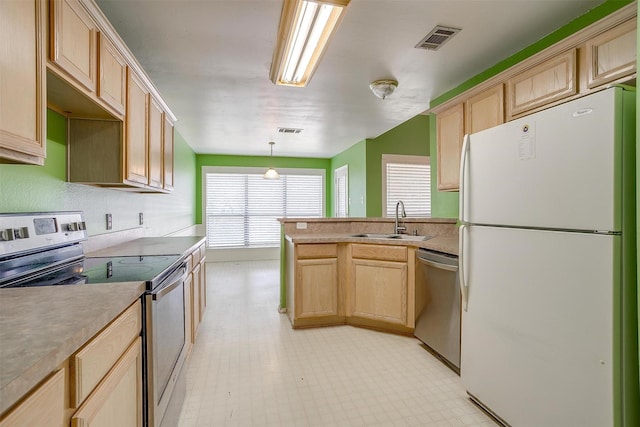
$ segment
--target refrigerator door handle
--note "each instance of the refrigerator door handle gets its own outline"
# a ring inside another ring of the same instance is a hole
[[[468,225],[462,224],[459,230],[459,273],[460,287],[462,303],[464,311],[468,311],[468,293],[467,282],[465,276],[465,264],[464,262],[465,258],[464,235]]]
[[[466,162],[467,156],[469,149],[469,134],[465,134],[463,139],[463,143],[460,162],[459,181],[459,218],[460,222],[465,222],[465,204],[466,184],[465,180],[466,170]]]

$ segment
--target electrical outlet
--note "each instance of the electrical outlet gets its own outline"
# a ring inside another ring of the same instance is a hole
[[[296,229],[307,229],[307,223],[305,222],[297,222],[296,225]]]
[[[143,225],[144,223],[143,213],[141,211],[139,214],[139,225]]]
[[[112,228],[112,214],[107,213],[106,216],[106,228],[107,230],[111,230]]]

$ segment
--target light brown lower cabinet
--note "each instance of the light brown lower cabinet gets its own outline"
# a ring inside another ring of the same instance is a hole
[[[415,282],[415,249],[404,246],[395,246],[364,244],[352,244],[350,249],[349,276],[349,288],[347,294],[347,323],[380,329],[408,333],[412,332],[415,322],[414,316]]]
[[[188,306],[187,310],[189,313],[185,315],[185,321],[190,324],[188,337],[190,337],[192,344],[195,343],[198,329],[206,309],[206,295],[207,291],[206,268],[206,261],[204,244],[191,253],[191,259],[193,267],[188,282],[184,287],[189,287],[189,298],[185,298],[185,306]]]
[[[139,336],[131,345],[108,374],[89,397],[73,415],[71,421],[71,427],[140,427],[142,423],[142,354],[141,339]]]
[[[65,406],[65,378],[66,374],[65,369],[61,369],[56,372],[39,386],[19,405],[0,420],[0,427],[43,426],[59,427],[65,424],[64,418]]]
[[[293,327],[319,326],[324,325],[341,324],[345,322],[341,280],[339,274],[340,268],[339,255],[341,251],[336,243],[322,244],[304,244],[294,245],[287,241],[288,261],[290,266],[287,279],[289,290],[287,302],[287,312]]]
[[[385,261],[353,259],[351,263],[351,287],[350,298],[351,304],[350,317],[358,317],[383,322],[403,325],[407,323],[407,266],[406,262]]]
[[[415,249],[409,247],[372,244],[295,244],[287,240],[286,250],[287,276],[287,313],[294,328],[332,325],[337,324],[349,324],[410,334],[415,324],[413,305],[415,285]]]

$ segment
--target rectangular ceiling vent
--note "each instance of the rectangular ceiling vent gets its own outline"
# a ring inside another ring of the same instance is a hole
[[[430,50],[437,50],[450,39],[462,29],[447,27],[438,25],[414,47],[418,48]]]
[[[296,128],[290,128],[278,127],[277,129],[279,133],[292,134],[298,134],[302,132],[303,130],[304,129]]]

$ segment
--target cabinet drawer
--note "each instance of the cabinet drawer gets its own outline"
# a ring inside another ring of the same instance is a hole
[[[72,406],[78,407],[102,379],[139,334],[141,330],[141,304],[138,300],[79,351],[70,358],[70,377]]]
[[[509,118],[562,99],[577,93],[576,74],[576,49],[574,48],[540,64],[512,78],[507,81],[507,111]]]
[[[403,246],[368,245],[366,244],[352,244],[352,258],[359,258],[377,260],[385,260],[406,262],[408,258],[407,255],[407,247]]]
[[[199,248],[200,256],[201,260],[205,258],[206,254],[206,248],[204,244],[202,244]]]
[[[17,407],[0,420],[0,427],[31,426],[44,426],[59,427],[63,426],[65,405],[65,370],[61,369],[55,373],[47,380],[38,387]]]
[[[195,266],[199,264],[201,256],[200,254],[200,250],[198,249],[197,249],[193,251],[191,256],[192,258],[192,264],[195,269]]]
[[[311,258],[328,258],[337,257],[337,244],[301,244],[296,246],[296,255],[298,259]]]

